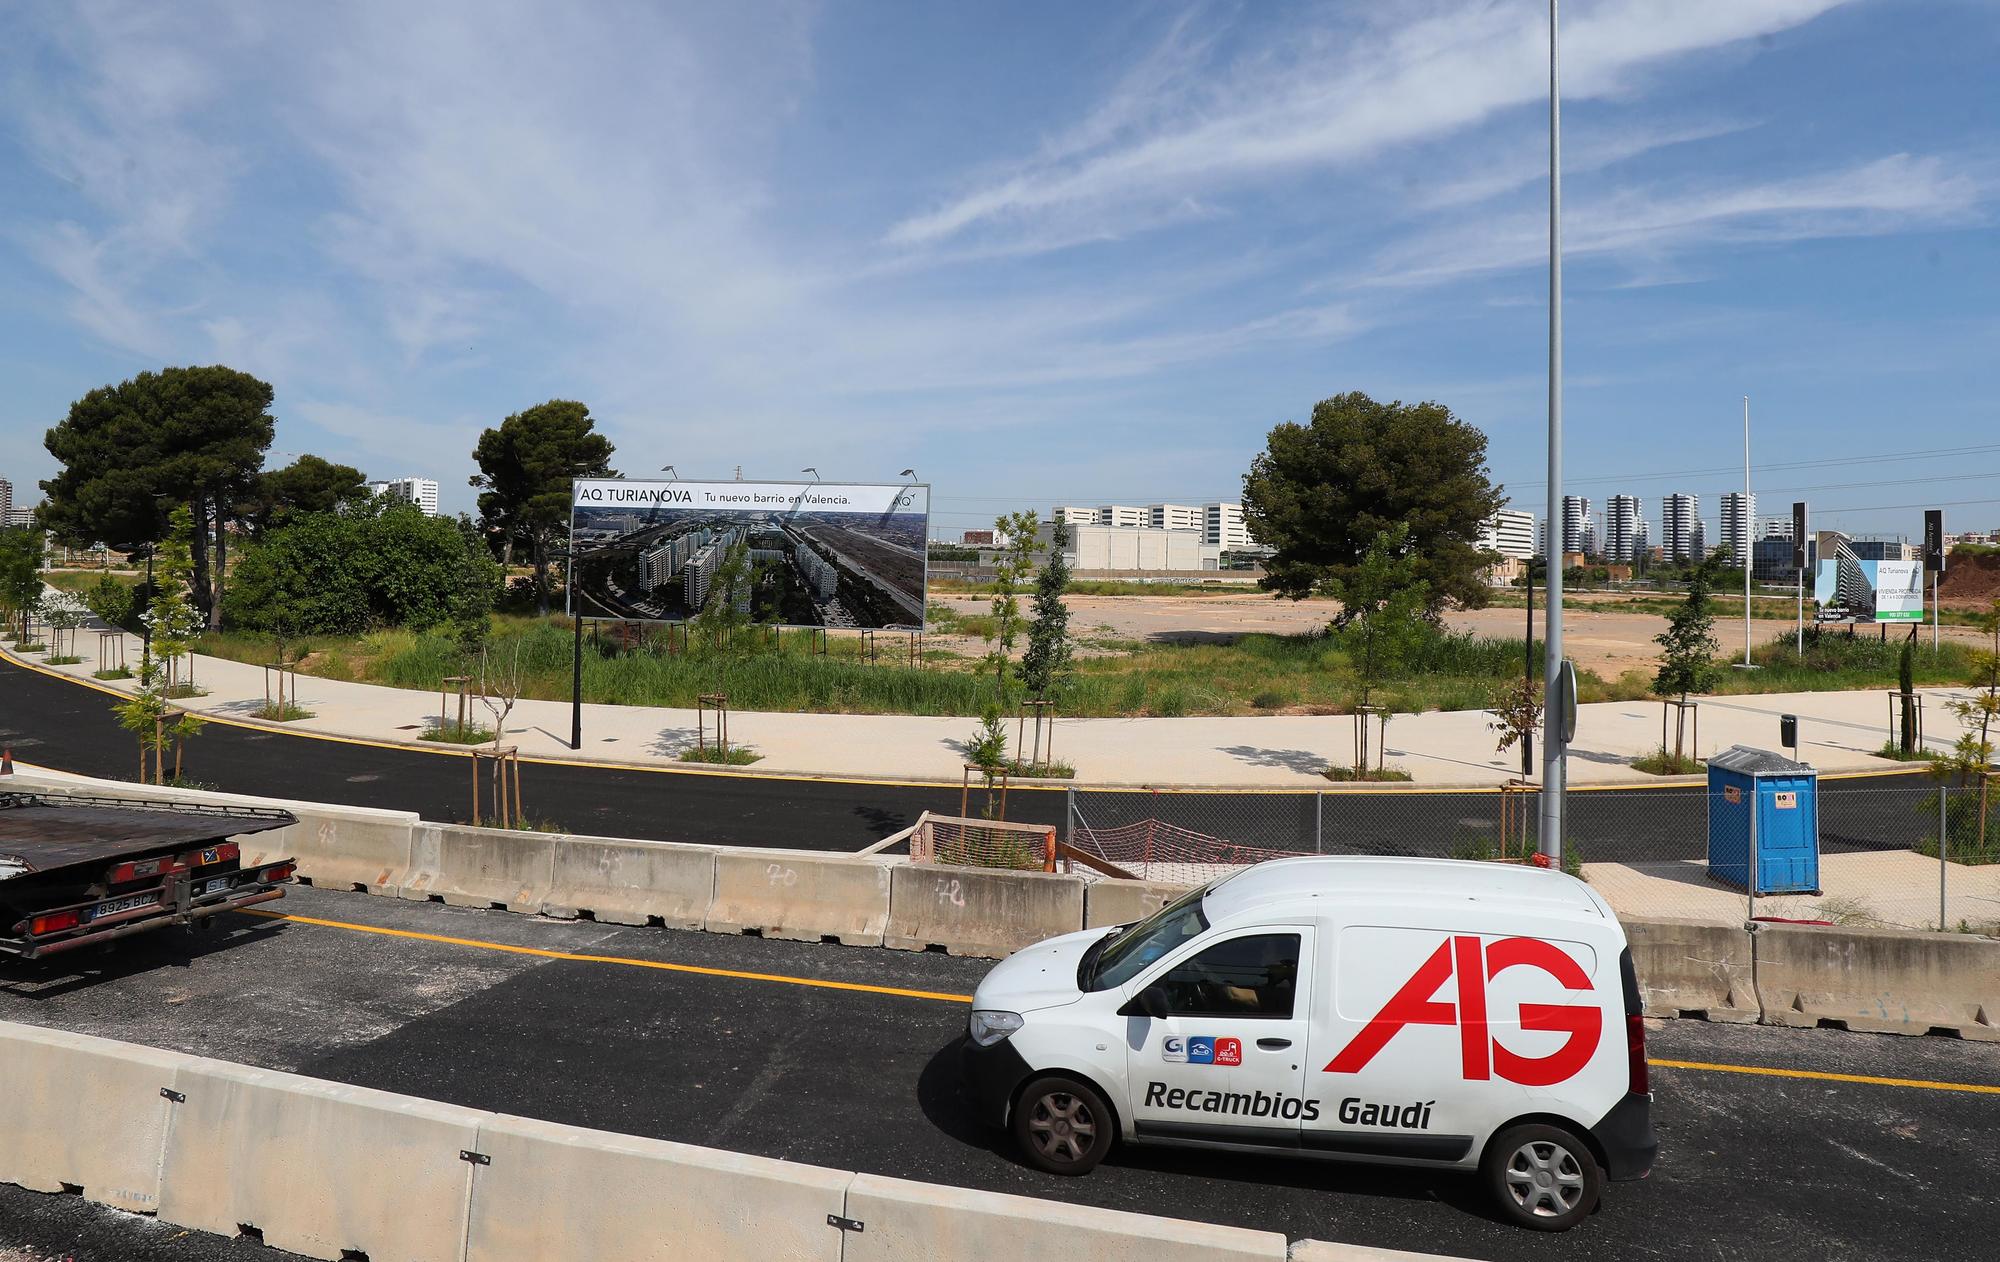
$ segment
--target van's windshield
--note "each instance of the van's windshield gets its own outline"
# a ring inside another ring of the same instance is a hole
[[[1206,930],[1209,924],[1202,910],[1202,899],[1209,886],[1191,891],[1122,933],[1104,940],[1084,958],[1079,984],[1084,991],[1101,991],[1121,986],[1145,968]]]

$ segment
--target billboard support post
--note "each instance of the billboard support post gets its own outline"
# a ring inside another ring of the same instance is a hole
[[[581,676],[582,654],[582,613],[578,610],[572,614],[573,628],[572,728],[570,745],[573,751],[581,749]]]

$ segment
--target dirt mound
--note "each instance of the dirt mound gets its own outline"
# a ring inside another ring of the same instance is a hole
[[[1946,569],[1939,585],[1939,599],[1946,602],[1963,601],[1985,603],[2000,595],[2000,554],[1970,556],[1954,553],[1947,558]]]

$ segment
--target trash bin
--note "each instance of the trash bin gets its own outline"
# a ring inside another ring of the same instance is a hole
[[[1746,888],[1753,860],[1756,874],[1755,894],[1820,893],[1816,769],[1773,752],[1738,745],[1708,760],[1708,875],[1734,887]]]

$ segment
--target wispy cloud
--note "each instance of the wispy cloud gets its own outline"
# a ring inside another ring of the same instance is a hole
[[[1134,222],[1171,218],[1170,210],[1253,180],[1350,162],[1459,131],[1546,94],[1546,24],[1540,4],[1479,2],[1432,6],[1426,16],[1395,27],[1379,14],[1369,26],[1299,32],[1287,47],[1255,49],[1219,66],[1191,56],[1178,23],[1153,61],[1160,70],[1123,81],[1067,138],[982,181],[941,205],[902,219],[886,233],[889,244],[921,248],[979,231],[1066,242],[1096,234],[1116,236]],[[1565,23],[1566,95],[1586,99],[1628,91],[1635,73],[1667,58],[1789,29],[1840,5],[1844,0],[1603,0]]]

